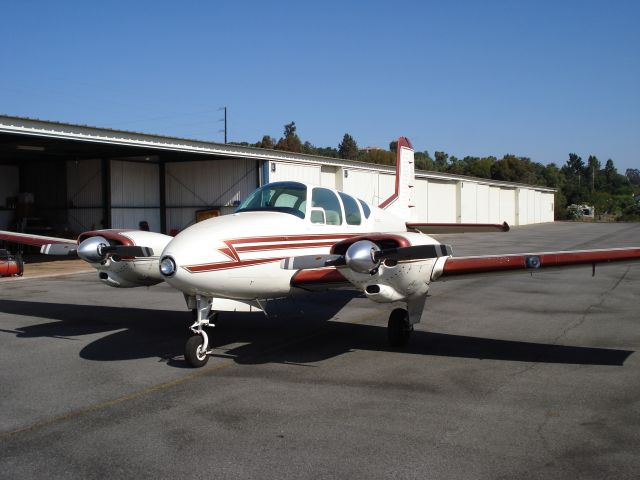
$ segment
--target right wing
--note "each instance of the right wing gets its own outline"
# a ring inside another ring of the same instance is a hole
[[[513,273],[520,271],[535,272],[539,270],[557,269],[585,265],[591,265],[594,270],[596,264],[604,264],[616,262],[626,263],[640,261],[640,247],[624,248],[572,251],[545,252],[539,253],[458,257],[446,257],[437,262],[431,276],[431,280],[446,280],[478,275]]]
[[[506,221],[501,224],[455,223],[415,223],[407,222],[406,225],[408,231],[418,231],[429,235],[436,234],[462,233],[469,232],[508,232],[510,228]]]

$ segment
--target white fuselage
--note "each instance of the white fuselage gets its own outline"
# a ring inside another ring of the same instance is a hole
[[[347,238],[373,232],[407,232],[404,222],[382,210],[373,209],[370,216],[359,225],[320,225],[311,223],[309,217],[302,219],[290,214],[270,211],[245,212],[209,219],[189,227],[175,237],[164,249],[162,256],[170,256],[174,259],[177,269],[175,274],[164,279],[171,285],[188,295],[202,295],[211,297],[247,300],[283,297],[291,293],[291,278],[295,271],[280,269],[280,261],[284,258],[301,255],[326,254],[334,244]],[[421,234],[425,243],[432,243],[433,239]]]

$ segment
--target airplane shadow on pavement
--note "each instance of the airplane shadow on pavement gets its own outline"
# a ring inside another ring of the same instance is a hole
[[[435,333],[417,330],[413,334],[408,346],[401,349],[394,349],[388,346],[386,336],[386,313],[380,313],[381,325],[340,322],[339,311],[356,296],[351,292],[333,292],[329,294],[316,294],[314,303],[302,301],[272,301],[268,308],[271,317],[267,318],[261,313],[222,313],[216,322],[218,326],[209,333],[216,356],[232,359],[239,364],[286,363],[311,364],[355,350],[388,351],[400,351],[410,355],[425,355],[544,363],[621,366],[634,351],[625,350],[545,344]],[[188,333],[187,326],[192,322],[190,312],[104,306],[0,300],[0,313],[50,319],[55,321],[9,330],[0,327],[0,333],[13,333],[19,338],[47,337],[63,341],[81,340],[84,335],[106,334],[80,348],[80,358],[95,361],[115,361],[155,357],[173,367],[186,368],[182,353]]]

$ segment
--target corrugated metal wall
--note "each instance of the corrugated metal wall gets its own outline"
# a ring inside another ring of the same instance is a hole
[[[146,220],[151,231],[160,231],[160,210],[159,165],[154,163],[130,162],[111,160],[111,222],[112,228],[139,228],[139,223]]]
[[[476,201],[476,223],[490,223],[490,212],[491,208],[490,201],[490,186],[482,184],[477,184]]]
[[[286,181],[297,181],[316,185],[320,185],[321,181],[321,169],[320,165],[308,165],[280,162],[270,162],[269,182]]]
[[[67,213],[70,230],[75,233],[79,233],[97,228],[104,228],[104,223],[102,205],[102,185],[101,162],[98,158],[93,160],[73,161],[66,161],[67,187],[67,196],[68,208]]]
[[[477,184],[473,182],[465,181],[463,182],[459,182],[460,194],[460,213],[459,217],[461,223],[477,223]]]
[[[0,229],[7,229],[14,220],[14,209],[7,209],[7,199],[10,197],[15,197],[19,192],[19,170],[17,166],[7,165],[0,165]]]
[[[166,164],[166,179],[167,231],[181,230],[195,222],[195,211],[213,208],[219,208],[222,214],[232,213],[238,203],[246,198],[257,186],[258,178],[257,161],[249,159],[235,159],[229,160],[170,163]],[[284,169],[279,167],[289,164],[278,164],[274,173]],[[314,167],[317,172],[319,180],[320,167]]]
[[[333,166],[326,166],[322,165],[321,168],[321,179],[320,185],[326,187],[334,189],[341,189],[338,183],[339,175],[342,174],[342,170],[337,167]]]
[[[554,207],[555,197],[554,193],[541,192],[541,199],[540,203],[541,207],[541,213],[540,222],[550,222],[554,221]]]
[[[343,191],[363,200],[373,206],[377,206],[380,202],[380,196],[378,192],[379,187],[378,176],[378,172],[372,171],[351,169],[347,169],[347,176],[342,178]]]
[[[500,188],[499,201],[499,224],[505,221],[510,225],[519,225],[516,222],[516,190],[512,189]]]
[[[457,223],[457,182],[447,182],[432,180],[428,180],[428,214],[426,219],[417,219],[420,221],[425,221],[433,223]]]

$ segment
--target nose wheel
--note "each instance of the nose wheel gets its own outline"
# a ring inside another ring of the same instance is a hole
[[[208,361],[209,355],[204,344],[204,339],[203,335],[192,335],[186,342],[184,355],[187,363],[194,368],[198,368],[204,366]]]
[[[184,357],[186,362],[192,367],[197,368],[204,366],[208,362],[209,356],[212,352],[209,348],[209,341],[208,336],[203,327],[212,326],[216,325],[211,321],[215,319],[216,313],[211,311],[211,299],[202,297],[196,295],[195,322],[189,327],[193,335],[189,337],[185,345]]]

